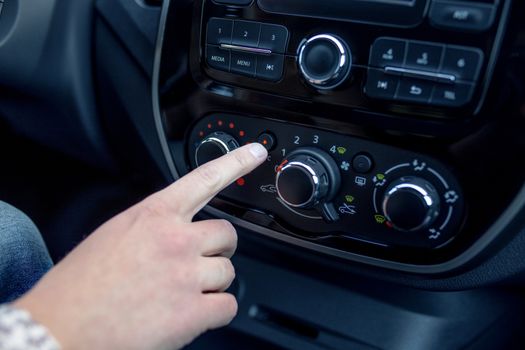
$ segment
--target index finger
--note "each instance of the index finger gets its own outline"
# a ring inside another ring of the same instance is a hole
[[[241,177],[249,173],[261,164],[267,157],[267,151],[260,143],[253,143],[237,149],[219,158],[209,162],[199,167],[159,193],[169,203],[174,203],[177,209],[177,213],[181,216],[183,220],[191,221],[194,215],[199,211],[215,196],[226,187]]]

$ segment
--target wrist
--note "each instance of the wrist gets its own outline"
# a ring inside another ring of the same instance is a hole
[[[62,325],[59,324],[56,313],[58,311],[57,308],[47,304],[44,300],[36,299],[30,294],[27,294],[22,297],[11,304],[13,308],[25,311],[33,322],[43,328],[49,337],[56,344],[56,348],[62,350],[72,349],[68,340],[67,333]]]
[[[29,312],[25,309],[15,304],[9,305],[0,305],[0,329],[2,330],[0,340],[2,349],[15,349],[38,350],[60,350],[61,348],[57,340],[51,334],[47,328],[34,320]]]

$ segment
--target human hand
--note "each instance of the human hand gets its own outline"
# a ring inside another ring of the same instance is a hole
[[[167,188],[155,194],[115,217],[100,227],[45,276],[30,292],[15,302],[15,306],[28,310],[36,321],[47,327],[64,349],[127,349],[168,349],[181,348],[203,332],[228,324],[238,311],[235,297],[224,292],[234,279],[235,273],[230,259],[236,248],[237,238],[234,227],[225,220],[212,220],[192,223],[193,216],[200,210],[219,192],[238,178],[250,172],[266,159],[267,151],[260,144],[252,144],[236,150],[221,158],[207,163]]]

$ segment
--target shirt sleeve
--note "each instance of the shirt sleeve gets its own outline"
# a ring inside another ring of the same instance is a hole
[[[8,305],[0,305],[0,350],[61,350],[58,343],[45,327],[35,322],[27,311]]]

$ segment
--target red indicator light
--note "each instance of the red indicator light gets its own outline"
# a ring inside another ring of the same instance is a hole
[[[268,144],[268,140],[266,139],[265,138],[262,142],[263,145],[267,145]]]
[[[200,131],[199,134],[200,137],[204,137],[204,132],[202,131]]]
[[[221,120],[220,120],[217,122],[218,126],[222,126],[223,125],[223,121]]]
[[[235,128],[235,124],[233,123],[229,123],[229,127],[230,129],[234,129]]]
[[[387,223],[385,223],[388,228],[393,228],[393,224],[391,222],[387,221],[385,222]]]
[[[207,125],[208,129],[212,129],[212,124],[211,123]]]
[[[243,137],[245,136],[245,132],[241,130],[239,133],[240,136]]]
[[[245,184],[245,179],[243,178],[239,178],[236,182],[238,186],[244,186]]]

